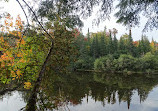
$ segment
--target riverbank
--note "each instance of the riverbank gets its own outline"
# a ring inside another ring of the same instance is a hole
[[[124,74],[128,75],[135,74],[153,74],[158,75],[158,70],[153,71],[149,72],[145,72],[135,71],[137,72],[131,71],[103,71],[99,70],[101,71],[97,70],[88,70],[80,69],[75,70],[78,72],[90,72],[103,73],[107,73],[120,74]]]

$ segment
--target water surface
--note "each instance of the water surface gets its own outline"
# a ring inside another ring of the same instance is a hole
[[[69,111],[158,111],[158,75],[150,75],[152,76],[146,75],[147,76],[137,74],[133,75],[112,74],[92,73],[76,73],[74,74],[69,74],[57,75],[51,74],[44,77],[40,90],[40,93],[38,93],[37,108],[41,111]],[[26,103],[28,96],[28,92],[20,91],[17,90],[0,96],[0,111],[17,111],[24,107]]]

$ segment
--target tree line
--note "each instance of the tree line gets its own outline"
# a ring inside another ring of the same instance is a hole
[[[133,61],[132,59],[130,61],[130,58],[141,58],[148,56],[150,57],[152,56],[156,56],[157,54],[157,46],[158,46],[157,42],[152,39],[151,43],[146,35],[142,35],[140,40],[136,41],[133,41],[131,30],[129,30],[129,34],[125,34],[121,36],[119,40],[118,40],[116,36],[117,32],[117,29],[113,28],[112,30],[108,30],[108,32],[106,29],[103,31],[95,33],[90,33],[88,29],[88,32],[86,36],[85,36],[81,34],[79,35],[77,40],[79,52],[78,57],[79,58],[75,63],[73,67],[75,69],[96,69],[100,70],[104,68],[96,68],[98,63],[96,62],[99,60],[103,62],[102,64],[99,64],[103,67],[108,67],[104,64],[109,61],[110,62],[106,64],[112,64],[115,59],[116,64],[115,65],[119,71],[126,70],[135,70],[131,68],[135,67],[134,66],[129,69],[127,68],[120,69],[119,70],[118,65],[121,61],[119,62],[117,61],[116,63],[116,60],[124,59],[128,58],[130,62],[134,62]],[[127,63],[126,64],[130,66],[127,61],[123,61]],[[112,70],[112,66],[109,66],[110,70]],[[155,62],[153,57],[153,61],[155,64]],[[147,64],[150,63],[148,60]],[[148,69],[149,69],[149,67],[145,67]],[[102,59],[103,57],[104,59],[104,60]]]

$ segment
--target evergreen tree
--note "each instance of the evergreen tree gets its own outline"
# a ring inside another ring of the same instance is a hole
[[[106,54],[106,49],[105,38],[104,33],[101,37],[100,46],[100,56],[105,56]]]
[[[132,33],[131,35],[131,30],[130,28],[129,33],[127,45],[128,51],[131,55],[134,55],[134,48],[135,48],[133,44]]]
[[[144,52],[146,53],[151,51],[150,43],[147,37],[148,36],[143,36],[144,40]]]
[[[100,49],[99,44],[98,35],[96,35],[95,40],[96,38],[95,42],[96,41],[95,51],[96,53],[96,57],[97,59],[100,55]]]
[[[109,35],[108,46],[107,50],[108,48],[108,54],[112,54],[113,52],[113,45],[112,41],[113,43],[112,38],[112,33],[110,29],[109,32],[110,34]]]
[[[95,58],[96,58],[96,52],[97,54],[96,49],[96,39],[97,38],[93,37],[92,42],[90,49],[90,55]]]
[[[152,54],[153,53],[157,52],[156,51],[155,46],[155,42],[152,37],[152,40],[150,44]]]
[[[89,56],[91,52],[90,51],[91,44],[90,39],[89,27],[88,29],[87,38],[87,42],[86,46],[88,53]]]
[[[144,42],[142,37],[140,41],[139,39],[139,46],[138,47],[139,55],[144,55]]]
[[[127,49],[123,35],[120,39],[118,47],[118,49],[121,55],[122,54],[127,54]]]
[[[87,44],[83,36],[82,41],[82,43],[80,47],[80,57],[83,58],[88,55],[88,51],[86,45],[87,47]]]
[[[88,41],[88,45],[90,45],[90,36],[89,29],[88,27],[88,32],[87,37]]]
[[[114,36],[113,45],[114,53],[116,53],[118,49],[118,41],[116,37],[117,29],[113,28],[113,32]]]
[[[141,40],[139,42],[138,51],[139,49],[139,54],[142,55],[143,55],[151,50],[150,45],[150,43],[146,36],[143,36],[142,34]]]
[[[98,37],[97,35],[92,38],[92,43],[90,49],[90,55],[95,58],[98,58],[100,55],[100,50]]]
[[[94,57],[93,53],[94,54],[93,52],[94,48],[94,44],[95,42],[93,37],[92,42],[90,45],[90,56]]]

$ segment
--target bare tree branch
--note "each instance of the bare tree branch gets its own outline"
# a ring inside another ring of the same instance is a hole
[[[16,0],[20,6],[24,13],[27,21],[27,25],[29,26],[28,16],[27,15],[23,7],[19,1],[20,0]]]
[[[51,41],[52,40],[52,36],[47,32],[43,26],[39,21],[37,16],[33,10],[28,4],[28,2],[27,4],[25,0],[22,0],[30,10],[33,14],[34,15],[36,20],[40,26],[49,37]]]

